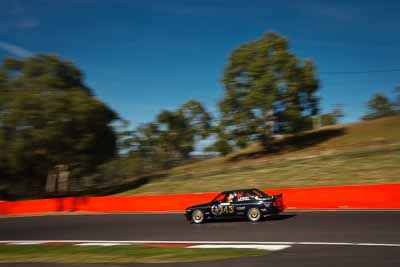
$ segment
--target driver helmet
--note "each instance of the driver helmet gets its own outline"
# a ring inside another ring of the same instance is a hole
[[[235,195],[232,193],[230,193],[228,197],[228,202],[233,202]]]

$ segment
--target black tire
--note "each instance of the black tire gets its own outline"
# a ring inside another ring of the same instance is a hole
[[[192,219],[192,223],[199,224],[203,223],[205,218],[204,219],[204,214],[201,210],[197,209],[193,211],[191,215]]]
[[[262,217],[261,211],[257,208],[250,208],[247,213],[248,220],[254,222],[260,221]]]

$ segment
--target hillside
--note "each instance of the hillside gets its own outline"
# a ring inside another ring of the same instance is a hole
[[[318,130],[308,132],[296,137],[287,136],[275,142],[280,148],[279,152],[266,154],[257,143],[227,156],[215,158],[177,167],[144,180],[142,185],[119,194],[122,195],[172,193],[216,191],[237,187],[277,188],[288,187],[301,187],[331,185],[367,184],[382,183],[400,183],[400,116],[394,116],[371,121],[366,121],[350,124],[325,127]]]

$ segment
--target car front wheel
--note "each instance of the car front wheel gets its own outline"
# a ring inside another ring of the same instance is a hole
[[[257,208],[252,208],[248,210],[247,215],[248,219],[253,222],[256,222],[260,220],[262,216],[261,213],[261,211]]]
[[[202,223],[204,220],[204,213],[200,210],[194,210],[192,213],[192,222],[198,224]]]

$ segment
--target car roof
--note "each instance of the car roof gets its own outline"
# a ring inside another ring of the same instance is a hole
[[[221,192],[221,193],[226,194],[234,192],[242,191],[246,191],[259,190],[255,188],[247,188],[245,189],[241,189],[229,190]]]

